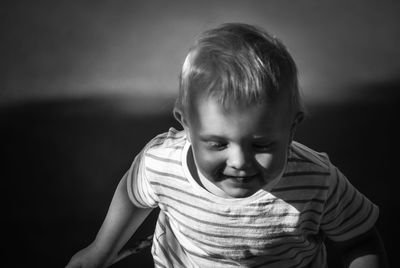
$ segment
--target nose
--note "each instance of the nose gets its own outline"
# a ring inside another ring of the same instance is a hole
[[[248,168],[251,164],[250,154],[249,153],[246,149],[241,147],[242,146],[234,146],[236,147],[231,147],[229,151],[228,149],[227,165],[232,168],[236,169],[241,170]]]

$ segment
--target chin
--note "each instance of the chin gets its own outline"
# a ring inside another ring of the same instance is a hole
[[[243,198],[248,197],[254,194],[256,191],[248,189],[228,189],[230,190],[225,190],[225,193],[229,195],[230,197],[235,198]]]

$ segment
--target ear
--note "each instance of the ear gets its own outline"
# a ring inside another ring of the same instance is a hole
[[[173,113],[173,114],[175,118],[181,125],[184,129],[187,129],[188,127],[187,121],[185,117],[183,112],[179,109],[178,108],[174,108]]]
[[[175,107],[173,111],[173,114],[175,118],[181,125],[186,133],[186,135],[190,142],[189,128],[189,125],[187,120],[183,112],[179,109]]]
[[[304,117],[304,112],[298,112],[295,116],[291,126],[290,133],[290,140],[292,141],[294,137],[297,126],[303,121]]]

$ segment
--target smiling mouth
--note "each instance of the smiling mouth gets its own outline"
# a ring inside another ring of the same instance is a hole
[[[229,179],[242,183],[250,182],[251,181],[255,178],[256,178],[257,175],[247,176],[235,176],[223,175],[224,178]]]

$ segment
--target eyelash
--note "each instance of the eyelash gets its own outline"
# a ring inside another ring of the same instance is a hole
[[[264,150],[270,149],[273,145],[272,141],[271,143],[265,144],[254,144],[253,146],[257,148],[257,149]]]
[[[227,145],[227,144],[216,142],[208,142],[208,147],[215,150],[223,150]],[[271,148],[273,145],[272,141],[271,143],[265,144],[253,144],[253,147],[257,150],[266,150],[271,149]]]
[[[225,144],[217,142],[208,142],[208,147],[215,150],[221,150],[225,148],[226,146]]]

